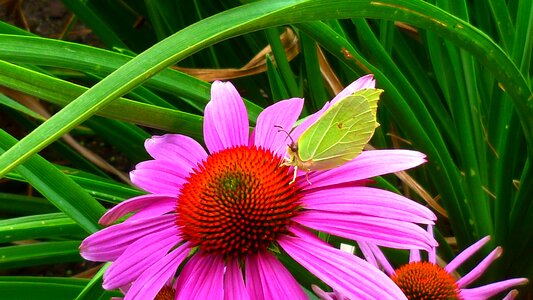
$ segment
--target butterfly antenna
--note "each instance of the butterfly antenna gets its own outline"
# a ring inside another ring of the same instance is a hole
[[[282,126],[278,125],[274,125],[274,127],[278,128],[278,132],[282,132],[286,133],[287,137],[290,139],[292,144],[296,144],[295,143],[293,139],[290,134],[290,132],[287,132]]]

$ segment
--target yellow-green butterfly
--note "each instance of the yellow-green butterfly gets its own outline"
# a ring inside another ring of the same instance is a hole
[[[282,164],[286,166],[294,166],[294,176],[291,184],[295,181],[297,170],[301,169],[306,171],[325,170],[337,167],[353,159],[360,154],[373,135],[375,128],[379,126],[376,119],[377,103],[383,90],[372,88],[360,90],[340,100],[329,107],[324,114],[320,117],[301,134],[297,141],[290,144],[287,150],[289,156]]]

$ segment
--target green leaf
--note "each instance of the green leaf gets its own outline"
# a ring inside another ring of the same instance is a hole
[[[47,214],[28,216],[3,220],[0,220],[0,243],[15,241],[63,236],[76,236],[83,237],[85,233],[73,220],[61,213],[53,213],[51,214]]]
[[[122,41],[105,23],[101,18],[99,14],[95,13],[89,6],[88,8],[86,1],[68,0],[64,0],[63,3],[71,10],[75,12],[77,16],[81,18],[84,22],[90,26],[93,31],[110,47],[127,48],[127,47]]]
[[[98,220],[105,210],[101,205],[78,185],[39,155],[35,155],[24,164],[15,169],[22,176],[36,189],[57,207],[74,220],[84,229],[90,233],[99,230]],[[0,153],[5,151],[14,145],[18,141],[2,130],[0,130]]]
[[[85,299],[90,300],[95,299],[99,299],[104,296],[107,292],[102,288],[103,278],[104,273],[110,265],[110,263],[107,263],[95,274],[91,280],[84,288],[80,293],[74,300],[81,300]]]
[[[0,34],[0,43],[6,47],[0,47],[0,59],[14,63],[56,67],[94,74],[105,77],[131,60],[132,56],[113,52],[80,44],[44,38]],[[189,105],[202,112],[210,97],[210,85],[196,78],[172,69],[165,69],[145,82],[144,86],[179,96]],[[262,109],[253,103],[245,100],[250,118],[253,122]],[[62,101],[65,105],[85,91],[75,94],[71,94],[72,97]],[[15,72],[7,68],[0,73],[12,76],[17,75],[5,72]],[[30,83],[40,83],[39,78],[31,78]],[[42,86],[43,90],[50,87]],[[27,76],[34,76],[28,72]]]
[[[4,269],[29,266],[82,261],[82,259],[79,254],[79,249],[80,241],[63,241],[61,242],[42,242],[33,244],[10,246],[0,248],[0,269]]]
[[[264,31],[266,31],[267,38],[271,47],[274,58],[276,65],[279,70],[280,75],[283,79],[283,81],[287,87],[291,97],[301,97],[301,92],[300,92],[294,75],[291,69],[284,49],[280,39],[280,31],[276,28],[268,28]]]
[[[3,105],[20,112],[38,120],[43,121],[45,121],[45,118],[31,110],[26,107],[18,102],[12,99],[1,93],[0,94],[0,105]]]
[[[81,292],[84,286],[88,284],[89,280],[80,278],[50,277],[10,276],[0,276],[0,292],[3,298],[8,299],[24,299],[55,300],[73,300]],[[122,296],[122,294],[116,291],[105,291],[104,297],[92,299],[105,299],[107,300],[114,296]]]
[[[102,177],[75,169],[69,168],[62,166],[55,166],[62,173],[66,175],[95,198],[112,203],[118,203],[125,199],[131,198],[145,194],[145,192],[133,187],[118,183]],[[11,201],[19,201],[16,206],[21,207],[27,202],[31,202],[34,205],[43,205],[47,203],[41,203],[40,198],[20,196],[0,193],[0,200],[3,198],[8,199]],[[21,175],[14,173],[9,173],[7,177],[8,178],[20,181],[26,181]],[[38,213],[45,209],[41,206],[38,206],[38,209],[30,210],[30,212]],[[2,210],[5,211],[6,207]]]
[[[271,58],[267,55],[266,59],[267,67],[267,73],[269,81],[272,94],[273,101],[278,101],[289,98],[289,93],[286,88],[284,83],[276,67],[273,63]]]
[[[20,216],[19,215],[35,214],[39,214],[57,212],[57,208],[53,206],[50,202],[43,198],[37,197],[27,196],[5,193],[0,193],[0,209],[4,214]],[[9,173],[7,177],[10,178],[13,173]],[[21,178],[21,175],[16,174]]]
[[[201,137],[201,132],[203,117],[197,115],[125,99],[120,98],[101,110],[98,114],[102,116],[146,126],[169,131],[179,131],[185,134],[195,137]],[[73,99],[89,89],[87,88],[21,67],[0,61],[0,81],[4,85],[47,100],[58,105],[65,106]]]

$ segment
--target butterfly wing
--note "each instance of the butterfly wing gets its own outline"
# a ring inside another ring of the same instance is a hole
[[[379,98],[381,93],[384,91],[380,89],[371,88],[367,88],[369,89],[363,89],[356,92],[355,94],[363,96],[367,98],[372,114],[376,117]],[[376,129],[379,125],[380,124],[376,122]]]
[[[298,140],[298,154],[299,158],[302,162],[306,162],[310,170],[321,170],[330,169],[341,165],[353,159],[361,152],[372,136],[376,127],[379,125],[376,121],[377,100],[382,90],[370,89],[366,89],[357,92],[335,103],[314,123],[305,131],[302,134]]]

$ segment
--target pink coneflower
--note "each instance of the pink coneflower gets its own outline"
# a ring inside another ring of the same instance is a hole
[[[359,245],[366,259],[377,267],[381,266],[384,270],[400,288],[409,300],[428,299],[454,299],[477,300],[487,299],[518,285],[523,285],[529,281],[525,278],[510,279],[474,288],[465,288],[481,276],[491,263],[501,256],[502,252],[501,246],[495,249],[480,263],[472,270],[457,280],[453,273],[459,266],[473,255],[491,239],[488,235],[463,251],[444,267],[437,265],[436,260],[436,247],[428,252],[428,261],[422,261],[418,250],[411,250],[409,263],[394,269],[377,246],[372,244],[361,242]],[[512,290],[503,299],[507,300],[514,299],[518,291]],[[428,229],[431,233],[431,225]]]
[[[140,163],[130,175],[132,182],[149,193],[123,202],[107,212],[100,220],[100,224],[109,225],[125,215],[134,212],[126,221],[102,230],[85,239],[80,247],[83,258],[95,261],[114,261],[104,275],[104,288],[111,289],[132,284],[124,299],[153,299],[163,286],[174,286],[177,299],[307,299],[303,289],[278,259],[277,255],[288,255],[328,285],[354,298],[405,299],[400,289],[382,272],[362,259],[339,250],[317,238],[314,232],[319,231],[346,238],[402,249],[429,249],[437,244],[433,237],[415,223],[432,225],[435,215],[426,208],[392,192],[361,186],[371,177],[415,167],[425,161],[425,156],[419,152],[402,150],[365,151],[353,160],[335,169],[308,173],[311,186],[302,172],[292,185],[292,169],[281,165],[286,151],[287,137],[278,127],[290,129],[294,126],[303,106],[303,99],[295,98],[279,102],[267,108],[259,115],[255,129],[250,136],[246,109],[240,95],[230,83],[213,82],[211,100],[205,108],[204,139],[209,155],[197,141],[186,136],[174,134],[152,137],[144,145],[154,159]],[[374,87],[375,82],[369,74],[353,83],[333,99],[332,103],[362,88]],[[304,121],[292,134],[294,139],[326,109],[330,102],[323,110]]]

